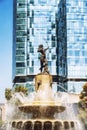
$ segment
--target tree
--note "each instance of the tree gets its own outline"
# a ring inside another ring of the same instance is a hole
[[[15,92],[22,92],[26,95],[28,95],[28,88],[27,88],[23,86],[16,86],[15,88]]]
[[[8,101],[9,100],[12,98],[12,90],[10,88],[6,88],[5,91],[5,97]]]
[[[79,112],[80,114],[79,115],[82,120],[85,124],[86,129],[87,127],[87,84],[86,82],[83,86],[83,89],[81,93],[80,92],[80,97],[79,108]]]
[[[80,104],[83,109],[87,109],[87,84],[86,82],[83,86],[83,89],[81,93],[80,94]]]

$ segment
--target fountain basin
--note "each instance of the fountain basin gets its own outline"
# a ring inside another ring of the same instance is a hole
[[[54,119],[54,114],[57,113],[63,112],[65,109],[65,107],[63,106],[61,106],[57,104],[47,104],[49,105],[45,104],[25,104],[27,105],[23,105],[19,106],[19,109],[23,112],[28,113],[32,113],[32,118],[42,118],[40,119],[46,118],[50,118]]]
[[[68,120],[58,120],[54,119],[56,120],[52,120],[48,119],[50,120],[44,119],[45,120],[41,119],[34,120],[28,119],[30,120],[16,120],[12,121],[12,127],[14,128],[26,130],[62,130],[60,129],[66,130],[67,128],[67,130],[72,128],[72,129],[76,127],[74,126],[78,123],[76,121]]]

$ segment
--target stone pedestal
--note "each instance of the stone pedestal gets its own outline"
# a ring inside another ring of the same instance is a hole
[[[52,76],[49,74],[44,74],[42,73],[35,76],[35,91],[37,92],[39,90],[43,90],[47,87],[50,87],[48,88],[52,87]]]

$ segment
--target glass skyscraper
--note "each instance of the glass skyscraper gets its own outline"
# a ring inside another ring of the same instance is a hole
[[[60,0],[58,8],[58,29],[58,34],[59,46],[62,46],[64,45],[62,44],[67,44],[67,79],[64,81],[67,82],[68,87],[68,91],[72,91],[78,93],[80,92],[84,83],[87,82],[87,1],[85,0]],[[66,29],[66,35],[67,36],[63,37],[63,32],[64,34]],[[61,41],[62,38],[64,38],[65,39]],[[60,47],[60,51],[62,48]]]
[[[59,46],[58,48],[57,29],[57,16],[58,4],[58,0],[14,0],[14,9],[13,32],[13,80],[14,86],[18,86],[20,85],[28,87],[30,90],[31,92],[34,85],[33,84],[34,76],[38,73],[40,73],[40,69],[39,71],[40,66],[39,55],[37,51],[38,46],[41,44],[45,45],[44,46],[44,48],[47,48],[49,45],[49,50],[47,50],[47,54],[48,66],[50,73],[53,77],[53,87],[57,87],[57,83],[59,82],[59,73],[58,62],[59,58],[57,54]],[[65,70],[62,71],[61,69],[61,72],[60,81],[62,77],[63,78],[65,79],[66,74],[65,67],[65,63],[62,59],[63,63],[59,63],[64,65],[61,67]],[[65,55],[63,55],[64,57],[65,60]],[[63,76],[64,74],[64,78]]]

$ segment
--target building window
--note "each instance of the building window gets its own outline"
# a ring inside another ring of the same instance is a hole
[[[34,68],[32,67],[29,68],[29,73],[32,74],[34,73]]]
[[[25,54],[25,50],[16,50],[16,55],[24,55]]]
[[[52,60],[55,60],[56,59],[56,55],[53,55],[52,53]]]
[[[25,31],[17,31],[16,34],[18,36],[27,36],[27,32]]]
[[[17,68],[16,70],[16,74],[25,74],[25,69],[23,68]]]
[[[30,47],[30,53],[34,53],[34,48],[32,47]]]
[[[34,4],[34,0],[30,0],[30,4]]]
[[[26,26],[24,25],[20,26],[22,25],[17,25],[16,28],[16,30],[25,30],[26,28]]]
[[[16,63],[16,67],[25,67],[25,63],[23,62],[19,63]]]
[[[18,24],[27,24],[27,21],[24,19],[20,20],[22,19],[17,19],[16,22]]]
[[[25,44],[23,43],[16,43],[16,49],[25,48]]]
[[[34,66],[34,61],[32,61],[32,66]]]
[[[52,25],[52,29],[55,28],[55,23],[52,23],[51,27]]]
[[[52,41],[52,47],[55,47],[55,41]]]
[[[17,18],[24,18],[28,15],[25,13],[18,13],[17,16]]]
[[[25,59],[25,57],[23,56],[16,56],[16,61],[24,61]]]
[[[55,36],[52,35],[52,41],[55,41]]]
[[[25,38],[23,37],[24,38],[20,37],[19,37],[15,39],[17,40],[15,41],[20,42],[25,42]]]

